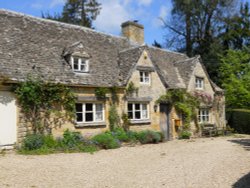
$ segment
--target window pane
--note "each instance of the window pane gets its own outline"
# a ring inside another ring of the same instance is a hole
[[[146,104],[142,104],[142,110],[147,110],[147,105]]]
[[[149,77],[145,77],[145,81],[143,82],[148,83],[149,83]]]
[[[139,111],[140,112],[135,112],[135,119],[141,119],[141,112]]]
[[[76,106],[76,112],[82,112],[82,104],[77,103]]]
[[[88,122],[92,122],[93,120],[93,113],[86,113],[85,116],[85,121]]]
[[[96,104],[96,111],[102,111],[103,109],[103,105],[101,104]]]
[[[78,60],[80,59],[76,58],[73,58],[74,65],[72,66],[74,66],[74,70],[78,70]]]
[[[144,82],[143,76],[143,72],[140,72],[140,82]]]
[[[132,104],[128,104],[128,111],[132,111],[133,107],[133,105]]]
[[[140,104],[135,104],[135,110],[140,110]]]
[[[133,113],[132,112],[128,112],[128,117],[129,119],[133,119]]]
[[[82,113],[78,113],[76,114],[77,118],[77,122],[82,122],[83,121],[83,117]]]
[[[96,112],[95,116],[95,120],[98,121],[102,121],[103,119],[103,113],[101,112]]]
[[[91,103],[86,103],[86,111],[93,111],[93,104]]]
[[[147,115],[147,111],[142,111],[142,119],[147,119],[148,118]]]
[[[86,61],[82,59],[81,60],[81,71],[86,71]]]

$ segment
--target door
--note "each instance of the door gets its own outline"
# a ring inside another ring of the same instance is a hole
[[[170,122],[169,118],[170,108],[168,104],[160,104],[160,126],[162,131],[164,135],[166,140],[170,140]]]
[[[16,108],[15,99],[14,95],[10,92],[4,91],[0,91],[0,147],[5,146],[13,145],[16,141],[17,140],[16,124],[16,115],[17,111]]]

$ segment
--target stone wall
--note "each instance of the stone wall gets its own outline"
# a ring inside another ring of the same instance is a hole
[[[150,97],[151,99],[149,102],[149,118],[150,122],[145,124],[140,125],[134,124],[131,126],[131,130],[140,130],[149,129],[160,130],[160,109],[158,104],[156,111],[154,110],[154,106],[157,99],[166,92],[165,86],[163,85],[156,71],[150,72],[150,84],[144,84],[140,83],[140,75],[139,71],[135,68],[134,72],[133,72],[129,81],[130,82],[128,83],[133,82],[138,89],[137,98],[145,98]],[[144,51],[138,61],[137,66],[142,66],[152,68],[154,68],[154,66],[148,55],[149,54],[145,51]],[[127,110],[127,104],[125,101],[125,105],[124,108],[126,112]]]

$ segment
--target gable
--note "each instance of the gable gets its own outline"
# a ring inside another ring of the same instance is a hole
[[[140,57],[134,66],[133,70],[129,79],[128,83],[133,82],[136,88],[137,86],[138,90],[138,96],[141,97],[148,97],[152,98],[153,101],[157,100],[160,96],[164,94],[166,90],[165,86],[160,77],[153,63],[147,50],[143,50]],[[150,82],[149,84],[145,84],[140,82],[140,72],[148,72],[150,77]]]
[[[190,79],[188,83],[187,91],[191,92],[198,91],[202,91],[207,93],[211,95],[212,97],[214,94],[214,90],[209,77],[208,76],[208,75],[204,69],[204,68],[200,62],[198,60],[196,64],[194,67],[193,72],[190,73]],[[196,77],[198,78],[202,78],[204,81],[204,89],[202,90],[197,90],[196,87],[195,82],[196,84]]]

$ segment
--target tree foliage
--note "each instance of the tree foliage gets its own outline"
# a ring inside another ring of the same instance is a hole
[[[63,8],[63,10],[61,14],[50,15],[49,13],[45,14],[42,14],[42,17],[45,18],[55,20],[62,22],[69,23],[77,25],[79,25],[87,27],[92,28],[92,24],[93,20],[95,20],[99,14],[101,9],[101,4],[96,0],[67,0]]]
[[[15,89],[15,93],[17,96],[18,101],[24,112],[27,120],[31,123],[32,129],[34,133],[43,133],[47,130],[49,132],[51,128],[51,124],[55,124],[59,123],[61,119],[69,118],[74,117],[75,113],[75,97],[69,88],[61,84],[49,83],[43,81],[39,79],[32,78],[28,78],[25,82],[20,83]],[[64,110],[66,114],[60,114]],[[53,113],[53,117],[51,116]]]
[[[231,48],[236,49],[241,49],[245,45],[249,45],[250,33],[250,21],[249,4],[247,3],[240,5],[239,1],[233,0],[199,0],[201,1],[193,0],[172,0],[173,5],[171,22],[164,21],[165,27],[171,33],[168,37],[166,43],[173,46],[166,46],[176,49],[181,52],[185,52],[189,56],[193,56],[197,54],[201,55],[203,63],[204,63],[213,81],[220,85],[222,83],[219,79],[220,55],[226,54],[226,51]]]
[[[242,50],[228,50],[226,56],[222,56],[221,59],[222,62],[219,70],[221,73],[222,85],[223,87],[226,91],[225,95],[226,97],[226,103],[227,107],[232,108],[244,108],[249,109],[250,107],[250,50],[249,48],[245,48]]]

